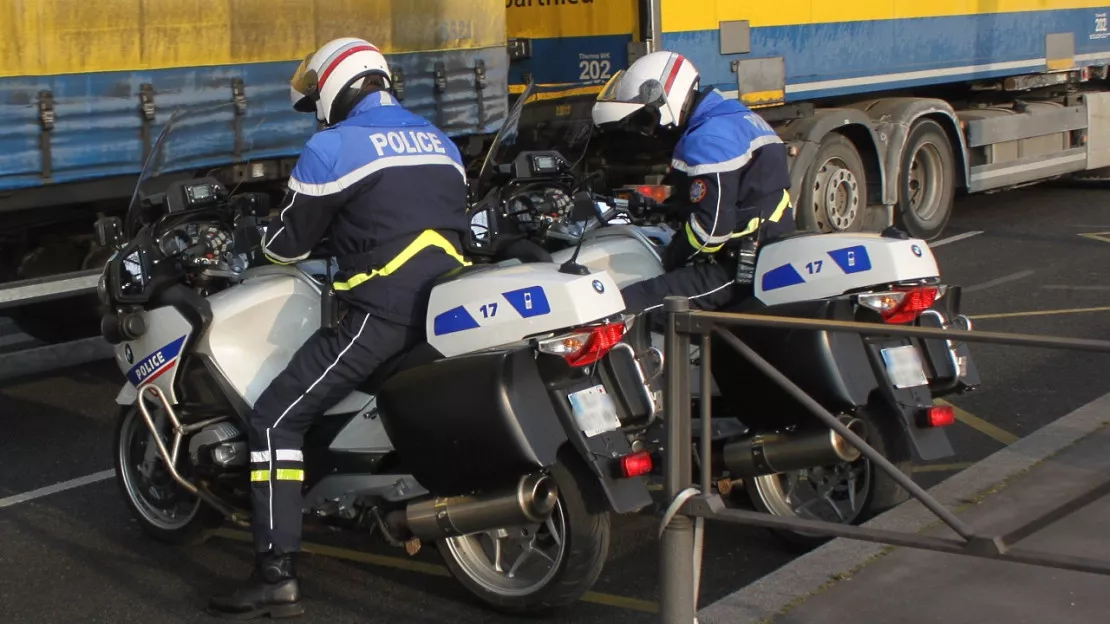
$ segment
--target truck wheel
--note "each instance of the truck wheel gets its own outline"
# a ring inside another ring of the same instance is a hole
[[[947,135],[939,124],[933,120],[925,119],[917,121],[911,131],[901,158],[898,186],[899,194],[896,222],[899,228],[915,237],[927,240],[935,239],[943,230],[951,215],[955,193],[955,158]]]
[[[843,135],[834,132],[825,136],[812,164],[804,177],[799,206],[800,210],[809,211],[809,215],[799,217],[799,225],[805,226],[808,219],[815,221],[816,228],[822,232],[858,231],[862,229],[867,203],[867,187],[866,172],[859,154],[853,143]]]

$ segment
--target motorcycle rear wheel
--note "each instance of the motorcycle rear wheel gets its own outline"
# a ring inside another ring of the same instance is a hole
[[[161,542],[178,545],[202,543],[210,530],[222,523],[222,515],[217,511],[183,488],[173,480],[162,460],[157,457],[144,467],[146,444],[152,443],[145,421],[134,405],[120,410],[115,437],[115,459],[116,479],[131,512],[147,535]],[[178,469],[182,470],[188,461],[186,453],[178,459]],[[168,446],[169,440],[163,435],[163,441]]]
[[[551,470],[559,491],[558,501],[548,521],[540,525],[513,527],[441,540],[436,544],[453,576],[482,602],[496,610],[515,615],[533,615],[552,611],[575,602],[595,584],[607,558],[610,541],[610,516],[596,484],[596,478],[577,456],[568,456],[565,462],[562,458]],[[514,560],[506,561],[505,554],[514,555]]]
[[[854,462],[746,479],[745,486],[754,506],[758,511],[784,517],[801,517],[853,525],[860,525],[908,499],[909,493],[864,456]],[[862,411],[856,416],[866,423],[868,431],[866,441],[904,473],[909,473],[913,462],[912,452],[900,426],[889,419],[876,417],[871,413]],[[829,541],[829,537],[807,532],[782,530],[771,531],[789,545],[802,550],[808,550]],[[807,498],[792,496],[801,481],[807,482],[817,496]]]

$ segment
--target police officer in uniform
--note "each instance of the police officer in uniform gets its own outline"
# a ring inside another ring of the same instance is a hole
[[[255,403],[250,423],[252,518],[256,564],[249,581],[230,595],[215,597],[209,603],[210,613],[242,619],[266,615],[281,617],[300,615],[304,610],[293,558],[300,549],[303,469],[302,438],[312,421],[362,383],[383,361],[423,341],[426,306],[434,278],[466,262],[459,249],[467,226],[465,174],[458,149],[444,133],[417,115],[405,110],[388,92],[391,75],[385,59],[375,46],[359,38],[343,38],[329,42],[303,61],[291,81],[291,95],[296,111],[313,113],[329,127],[310,137],[290,178],[280,213],[268,225],[262,248],[269,260],[283,265],[304,260],[326,235],[339,267],[333,286],[338,298],[349,306],[334,332],[323,328],[303,345]]]
[[[794,214],[788,193],[790,182],[785,146],[771,127],[760,117],[738,101],[727,99],[713,87],[699,90],[700,74],[689,60],[677,53],[662,51],[646,55],[613,77],[601,92],[592,110],[594,124],[603,130],[624,130],[651,136],[661,130],[679,135],[672,157],[670,181],[675,193],[661,209],[683,217],[684,227],[664,253],[665,275],[627,286],[622,292],[630,312],[658,311],[665,296],[687,296],[692,308],[717,309],[751,295],[756,251],[761,240],[795,231]],[[653,314],[657,325],[662,315]]]

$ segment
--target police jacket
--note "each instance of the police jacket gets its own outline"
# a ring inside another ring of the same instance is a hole
[[[416,326],[424,324],[428,297],[435,278],[465,262],[460,254],[462,237],[467,227],[465,173],[457,147],[447,136],[423,118],[404,109],[386,92],[375,92],[358,103],[345,120],[313,135],[306,145],[288,181],[288,189],[279,216],[269,224],[262,251],[272,262],[291,263],[305,259],[326,235],[340,267],[333,284],[339,298],[370,313],[400,323]]]
[[[669,264],[681,264],[701,254],[712,254],[744,237],[754,235],[764,238],[795,230],[794,217],[788,194],[790,183],[785,146],[775,132],[763,119],[736,100],[725,99],[716,89],[708,88],[699,96],[687,127],[676,145],[671,164],[677,205],[672,206],[688,216],[684,234],[676,237],[672,250],[668,250]]]

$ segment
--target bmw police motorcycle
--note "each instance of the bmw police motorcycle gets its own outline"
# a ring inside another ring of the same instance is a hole
[[[444,274],[430,294],[426,343],[383,365],[364,385],[338,403],[305,434],[304,513],[346,530],[374,533],[413,554],[421,543],[435,543],[455,578],[486,605],[509,612],[536,612],[573,603],[595,584],[607,556],[611,513],[634,513],[652,503],[643,475],[652,469],[651,455],[633,450],[621,429],[627,405],[598,374],[599,360],[620,341],[630,324],[616,281],[608,273],[569,263],[528,263],[506,256]],[[321,326],[322,286],[331,266],[326,258],[314,258],[290,267],[256,261],[269,200],[263,193],[232,194],[215,178],[195,176],[223,150],[202,129],[235,123],[235,107],[221,105],[174,115],[156,141],[125,219],[103,218],[96,223],[98,240],[117,249],[102,275],[98,293],[106,308],[101,327],[127,380],[118,395],[115,465],[123,497],[144,530],[155,539],[176,544],[196,541],[223,521],[249,525],[249,459],[246,418],[251,405],[307,338]]]
[[[681,225],[650,209],[670,191],[662,186],[621,187],[604,196],[591,190],[593,176],[580,171],[590,139],[590,100],[571,104],[539,98],[511,119],[521,127],[502,129],[512,140],[502,141],[490,171],[497,183],[472,215],[486,234],[487,243],[524,236],[542,248],[536,259],[561,262],[571,258],[595,271],[605,271],[621,287],[663,274],[661,252]],[[719,339],[714,338],[710,367],[714,378],[714,442],[717,485],[722,493],[747,491],[739,501],[768,513],[858,524],[906,499],[909,494],[838,435],[822,425],[800,403]],[[980,379],[966,344],[948,340],[866,336],[843,332],[737,327],[730,331],[902,469],[907,471],[916,459],[934,461],[954,454],[944,428],[954,422],[952,406],[935,404],[936,398],[977,388]],[[942,283],[936,260],[927,243],[891,229],[883,233],[801,233],[762,242],[758,252],[753,297],[725,310],[754,314],[971,330],[971,321],[959,313],[960,287]],[[638,376],[624,379],[614,372],[614,383],[630,389],[620,396],[634,399],[626,408],[635,418],[624,426],[634,443],[653,448],[662,414],[662,334],[649,332],[648,323],[639,321],[602,364],[628,359],[637,362]],[[595,214],[586,222],[569,217],[573,206],[584,197],[595,203]],[[779,532],[787,541],[807,547],[823,540],[807,533]],[[696,346],[690,351],[696,402],[702,363]],[[649,393],[631,392],[647,379]]]

